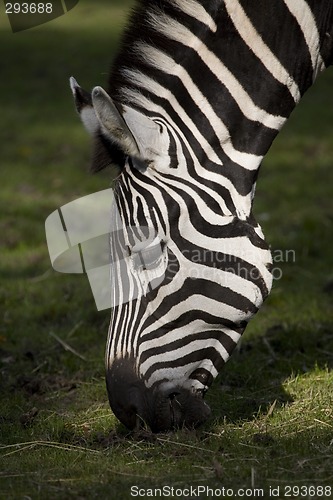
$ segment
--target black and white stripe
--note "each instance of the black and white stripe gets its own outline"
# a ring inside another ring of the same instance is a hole
[[[107,94],[99,87],[92,91],[92,100],[86,108],[90,129],[94,130],[97,151],[105,152],[105,140],[110,164],[115,160],[123,169],[116,182],[113,245],[114,304],[106,353],[107,379],[111,405],[118,417],[131,428],[142,418],[155,430],[163,430],[174,425],[199,423],[207,413],[205,405],[198,402],[231,354],[251,317],[257,312],[272,287],[271,255],[260,228],[252,215],[252,203],[260,164],[275,137],[304,93],[322,70],[332,62],[333,1],[328,0],[165,0],[142,0],[137,6],[124,36],[123,47],[113,65]],[[73,90],[78,100],[79,88],[75,83]]]

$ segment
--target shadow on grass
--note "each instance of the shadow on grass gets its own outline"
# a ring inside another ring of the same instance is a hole
[[[207,401],[211,406],[214,418],[221,423],[225,420],[232,422],[252,420],[258,415],[267,413],[274,403],[279,407],[292,402],[293,398],[285,387],[287,380],[301,375],[308,374],[317,369],[333,369],[333,323],[300,326],[294,326],[279,324],[269,329],[266,334],[244,342],[219,375],[207,397]]]

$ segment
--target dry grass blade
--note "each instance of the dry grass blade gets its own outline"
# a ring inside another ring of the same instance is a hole
[[[157,440],[159,442],[175,445],[201,451],[205,451],[203,452],[208,453],[214,454],[214,451],[200,447],[194,445],[190,445],[186,443],[178,442],[169,439],[165,439],[158,437]]]
[[[49,332],[49,335],[55,339],[65,350],[70,352],[84,361],[86,361],[86,357],[82,355],[72,347],[70,345],[55,334],[53,332]]]
[[[314,421],[319,423],[330,428],[332,428],[333,427],[332,425],[328,423],[323,421],[316,418],[314,418]]]
[[[67,451],[73,451],[88,452],[98,454],[102,453],[100,451],[92,449],[67,443],[63,443],[47,441],[32,441],[30,442],[25,442],[7,445],[0,446],[0,450],[3,450],[17,448],[13,451],[8,452],[10,453],[6,453],[1,457],[5,457],[15,453],[36,447],[40,446],[61,449]]]
[[[269,418],[273,414],[275,407],[277,403],[277,402],[276,398],[273,403],[271,405],[267,413],[266,418]]]

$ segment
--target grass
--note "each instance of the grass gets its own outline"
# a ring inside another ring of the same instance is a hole
[[[179,488],[202,485],[218,488],[263,488],[268,499],[269,488],[280,488],[279,497],[284,498],[285,486],[333,485],[333,406],[332,401],[333,321],[332,192],[333,122],[332,71],[327,71],[306,96],[273,146],[262,167],[255,204],[255,212],[274,251],[276,268],[282,272],[262,310],[250,325],[240,347],[206,396],[213,411],[213,417],[202,429],[155,436],[145,433],[130,435],[114,418],[107,403],[103,359],[109,312],[96,312],[86,277],[57,274],[51,270],[44,235],[44,221],[51,212],[65,203],[111,185],[110,172],[90,177],[86,171],[89,155],[89,142],[75,114],[67,79],[73,74],[86,88],[105,83],[107,71],[125,18],[124,9],[130,2],[82,1],[71,12],[47,25],[13,35],[0,5],[1,120],[0,125],[1,154],[0,241],[0,367],[1,381],[0,498],[66,499],[75,498],[130,498],[130,487],[137,484],[140,488],[171,486]],[[320,491],[307,490],[307,498],[320,498]],[[74,350],[64,350],[64,342]]]

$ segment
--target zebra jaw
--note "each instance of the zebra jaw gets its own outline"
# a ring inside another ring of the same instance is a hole
[[[139,378],[135,372],[133,360],[128,359],[118,359],[113,362],[112,366],[108,369],[106,378],[110,404],[113,411],[117,418],[130,430],[138,430],[145,426],[149,426],[153,432],[165,432],[183,427],[194,428],[205,422],[210,415],[210,409],[203,399],[202,394],[194,394],[188,389],[177,387],[165,391],[158,387],[152,389],[146,387],[143,380]]]

